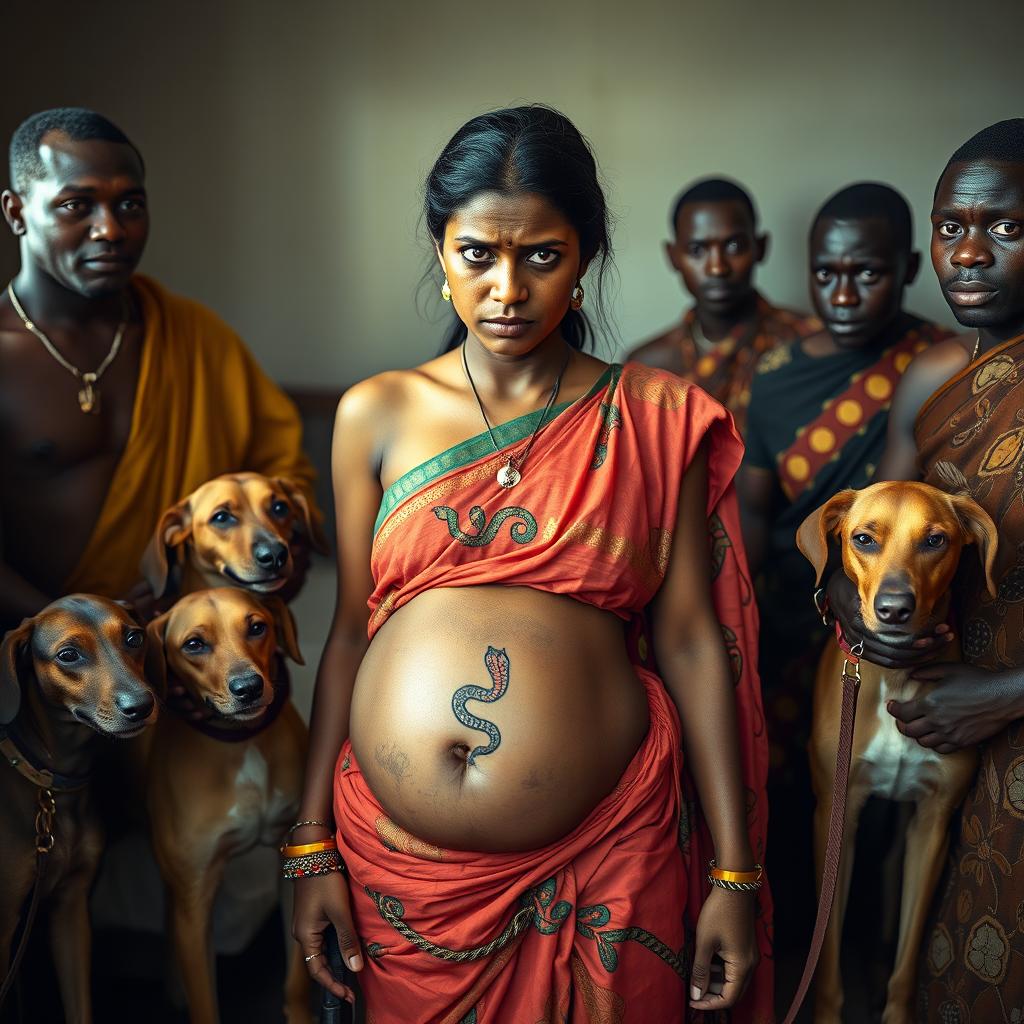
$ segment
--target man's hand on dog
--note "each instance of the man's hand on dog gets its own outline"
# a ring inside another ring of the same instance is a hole
[[[960,663],[939,663],[920,667],[911,673],[911,678],[936,683],[935,688],[920,698],[902,702],[890,700],[886,707],[896,720],[899,731],[922,745],[944,754],[975,745],[991,737],[1024,714],[1024,680],[1019,671],[993,672]]]
[[[947,623],[937,624],[932,634],[907,637],[905,641],[895,642],[884,639],[866,629],[860,613],[860,601],[856,586],[840,566],[830,577],[826,588],[829,606],[851,645],[860,640],[863,644],[861,659],[886,668],[909,669],[929,661],[948,643],[954,639],[954,634]]]

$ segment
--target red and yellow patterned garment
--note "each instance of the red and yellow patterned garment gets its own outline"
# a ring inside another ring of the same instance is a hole
[[[746,437],[747,409],[751,399],[751,384],[757,362],[764,353],[778,346],[792,343],[817,333],[823,326],[820,320],[771,304],[758,293],[755,317],[736,326],[724,337],[705,350],[699,346],[693,334],[697,308],[691,307],[676,326],[640,346],[630,357],[662,366],[697,384],[729,409],[741,434]],[[670,361],[662,362],[664,353],[648,360],[646,350],[650,347],[660,349],[666,343],[672,353]]]
[[[560,408],[531,451],[529,469],[513,492],[495,488],[495,473],[534,429],[539,411],[495,428],[502,451],[496,454],[486,433],[446,451],[398,480],[384,496],[372,553],[371,638],[392,612],[429,588],[483,585],[531,586],[611,611],[631,625],[633,659],[650,703],[650,731],[615,789],[571,834],[543,849],[510,854],[440,850],[410,835],[390,820],[369,789],[347,742],[339,758],[334,796],[339,846],[349,869],[356,922],[368,955],[360,980],[372,1023],[387,1024],[415,1020],[467,1024],[518,1022],[669,1022],[685,1020],[692,932],[707,886],[704,878],[712,847],[685,775],[677,713],[662,683],[650,668],[642,614],[666,573],[682,475],[703,440],[709,444],[708,516],[714,602],[734,668],[752,848],[760,861],[764,855],[766,749],[755,658],[757,622],[742,549],[732,480],[743,451],[728,413],[704,393],[666,372],[630,364],[610,367],[584,398]],[[772,1021],[771,901],[766,887],[759,896],[757,927],[763,960],[734,1021]]]

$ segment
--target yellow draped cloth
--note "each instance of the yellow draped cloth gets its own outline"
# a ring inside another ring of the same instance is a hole
[[[151,278],[136,274],[131,284],[142,305],[144,337],[130,433],[93,531],[79,562],[65,583],[65,592],[88,592],[120,598],[140,579],[139,561],[162,512],[210,478],[228,472],[246,471],[289,476],[302,484],[313,509],[312,484],[316,474],[301,448],[302,428],[298,412],[286,395],[264,374],[237,334],[213,313],[194,301],[172,294]]]

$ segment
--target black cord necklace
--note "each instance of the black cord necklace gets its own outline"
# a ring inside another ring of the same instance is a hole
[[[506,464],[499,469],[496,475],[497,484],[505,489],[509,489],[517,485],[522,478],[522,471],[528,456],[539,433],[548,421],[548,416],[559,392],[562,378],[570,359],[572,350],[566,345],[566,354],[561,368],[556,378],[540,418],[524,450],[518,454],[514,453],[509,456]],[[462,359],[463,367],[472,390],[495,452],[500,451],[481,399],[469,369],[466,354],[466,346],[465,341],[462,346]]]

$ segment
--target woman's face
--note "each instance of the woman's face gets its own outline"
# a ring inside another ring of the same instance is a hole
[[[478,194],[449,218],[438,254],[452,294],[452,301],[458,315],[485,348],[497,355],[524,356],[556,332],[569,306],[571,295],[583,271],[578,233],[565,216],[541,196],[534,194],[505,195],[493,191]]]

